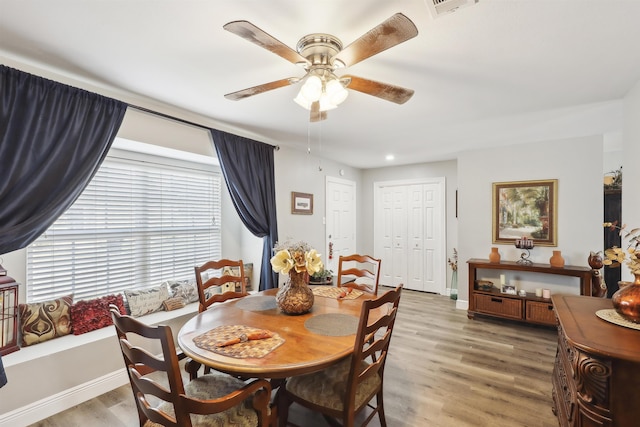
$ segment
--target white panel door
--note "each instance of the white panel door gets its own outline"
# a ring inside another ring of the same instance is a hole
[[[340,255],[348,255],[356,252],[356,231],[355,227],[356,219],[356,204],[355,199],[356,183],[352,181],[331,177],[326,177],[326,238],[325,251],[323,255],[325,266],[336,274],[338,270],[338,260]]]
[[[374,256],[382,258],[382,269],[381,284],[396,285],[403,283],[405,288],[441,294],[446,292],[446,239],[445,202],[445,178],[430,178],[423,180],[393,181],[375,184],[374,201]]]
[[[408,264],[407,241],[407,190],[406,186],[394,186],[392,189],[392,243],[393,247],[392,256],[392,285],[407,284],[407,268]]]
[[[444,253],[443,255],[444,239],[442,209],[443,204],[441,191],[441,184],[437,183],[423,184],[424,226],[424,233],[423,237],[424,247],[425,270],[423,288],[424,291],[436,293],[444,293],[446,288],[446,275],[444,269]]]
[[[408,243],[407,248],[408,266],[408,275],[405,284],[406,288],[420,291],[424,290],[424,274],[425,270],[424,255],[424,228],[423,189],[423,185],[411,185],[407,187],[407,237]]]
[[[382,260],[381,267],[380,283],[385,284],[389,284],[393,283],[393,264],[391,261],[393,258],[393,200],[392,187],[381,187],[378,192],[379,208],[378,220],[375,226],[377,240],[379,243],[375,249],[376,256]]]

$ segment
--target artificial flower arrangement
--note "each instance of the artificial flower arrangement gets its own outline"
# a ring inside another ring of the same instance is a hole
[[[450,293],[450,299],[457,300],[458,291],[457,286],[457,280],[458,258],[458,253],[456,248],[453,248],[453,256],[447,259],[449,265],[452,270],[451,284]]]
[[[612,231],[617,231],[623,240],[628,239],[627,249],[626,251],[616,246],[609,248],[604,251],[605,258],[603,260],[604,266],[617,267],[626,261],[626,263],[632,274],[640,274],[640,228],[633,229],[627,232],[625,223],[620,227],[616,221],[612,222],[604,222],[603,226],[608,228]]]
[[[270,260],[272,267],[275,272],[286,274],[293,270],[297,273],[305,272],[311,275],[322,270],[323,266],[320,254],[318,254],[316,250],[311,248],[309,244],[303,241],[294,242],[288,241],[281,243],[276,243],[274,250],[275,254]]]
[[[458,265],[458,256],[457,249],[455,248],[453,248],[453,256],[449,258],[448,259],[448,263],[452,270],[453,271],[457,271]]]

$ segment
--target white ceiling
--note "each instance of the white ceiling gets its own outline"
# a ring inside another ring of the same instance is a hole
[[[423,0],[315,0],[230,0],[0,0],[0,62],[25,65],[25,71],[40,69],[79,83],[80,87],[95,87],[105,94],[122,94],[119,99],[269,143],[306,150],[308,146],[318,155],[363,168],[452,159],[461,150],[599,133],[614,140],[619,136],[622,119],[622,98],[640,78],[640,0],[480,0],[477,4],[433,19]],[[246,19],[294,49],[299,38],[313,32],[331,33],[347,45],[398,11],[404,13],[418,26],[419,36],[345,69],[347,73],[416,90],[414,97],[402,106],[354,91],[325,121],[309,125],[308,112],[293,102],[298,86],[278,89],[238,101],[224,99],[226,93],[291,76],[303,76],[303,69],[221,28],[229,21]],[[395,161],[388,163],[384,155],[395,154]]]

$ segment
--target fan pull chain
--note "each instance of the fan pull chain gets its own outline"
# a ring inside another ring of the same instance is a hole
[[[318,152],[321,153],[322,149],[322,122],[321,120],[318,124],[319,130],[318,135],[319,133],[318,144]],[[322,159],[319,155],[318,158],[318,171],[322,173],[323,168],[322,167]]]

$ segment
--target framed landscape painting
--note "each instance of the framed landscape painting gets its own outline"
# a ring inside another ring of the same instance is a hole
[[[526,181],[493,183],[493,243],[514,244],[516,240],[525,237],[533,240],[535,246],[557,246],[557,180],[540,180],[538,181]]]

